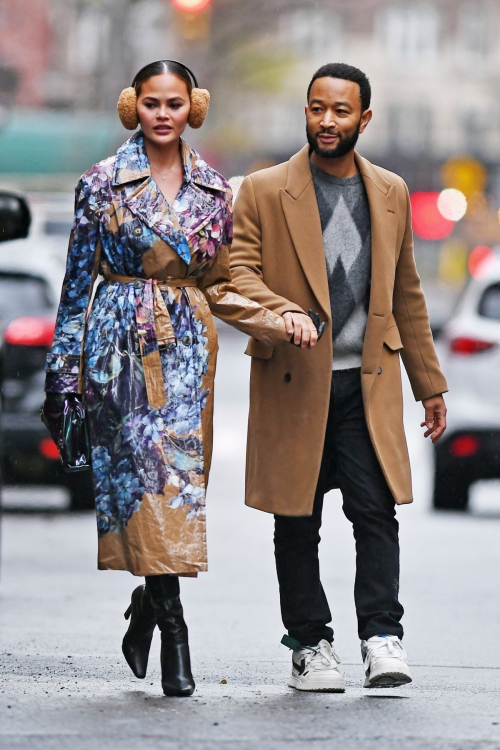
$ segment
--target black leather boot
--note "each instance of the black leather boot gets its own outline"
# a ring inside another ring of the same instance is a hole
[[[131,618],[129,628],[123,639],[122,650],[128,664],[137,678],[144,678],[146,674],[149,654],[154,630],[156,626],[156,618],[149,594],[145,586],[141,585],[132,592],[131,603],[125,613],[125,619]]]
[[[161,632],[161,655],[162,687],[165,695],[170,696],[188,697],[194,692],[195,684],[191,670],[188,636],[188,630],[183,615],[183,610],[179,595],[173,595],[173,582],[165,581],[162,589],[162,579],[168,576],[158,576],[154,586],[150,586],[151,577],[147,576],[147,584],[156,619],[157,624]]]

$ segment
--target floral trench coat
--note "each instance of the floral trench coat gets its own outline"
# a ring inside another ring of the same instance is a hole
[[[137,575],[174,574],[192,575],[207,569],[205,519],[205,498],[212,451],[213,386],[218,345],[211,311],[256,339],[273,344],[287,339],[283,318],[240,295],[229,277],[229,249],[232,236],[231,187],[185,141],[180,141],[185,178],[173,206],[169,206],[152,177],[141,131],[121,146],[116,155],[97,164],[84,174],[77,186],[75,216],[52,350],[46,361],[46,391],[84,393],[92,445],[92,464],[99,542],[99,569],[126,569]],[[90,305],[94,280],[100,271],[104,276]]]

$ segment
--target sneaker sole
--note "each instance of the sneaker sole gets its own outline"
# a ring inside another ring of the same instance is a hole
[[[314,687],[314,683],[309,686],[305,687],[303,683],[291,677],[288,683],[288,686],[299,691],[306,692],[316,692],[339,693],[345,693],[345,686],[335,686],[327,687],[319,685],[315,686]]]
[[[412,682],[412,678],[404,673],[392,672],[390,673],[384,673],[377,675],[373,680],[366,679],[364,685],[365,688],[381,688],[400,687]]]

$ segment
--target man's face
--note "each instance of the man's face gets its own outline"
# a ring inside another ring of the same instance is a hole
[[[330,77],[323,77],[316,80],[312,85],[308,105],[305,109],[307,138],[311,147],[317,155],[323,158],[338,158],[345,155],[354,148],[360,133],[364,131],[372,115],[371,110],[361,111],[360,89],[358,83]]]

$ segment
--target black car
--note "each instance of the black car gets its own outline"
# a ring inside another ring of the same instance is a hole
[[[65,485],[70,491],[70,508],[83,509],[94,507],[93,494],[90,472],[67,474],[62,469],[57,448],[40,419],[40,407],[44,397],[44,370],[46,354],[51,348],[57,307],[54,285],[43,271],[44,265],[43,258],[31,259],[16,259],[14,252],[12,257],[0,259],[0,316],[3,332],[3,382],[2,386],[3,406],[2,422],[3,438],[2,461],[5,484]]]

